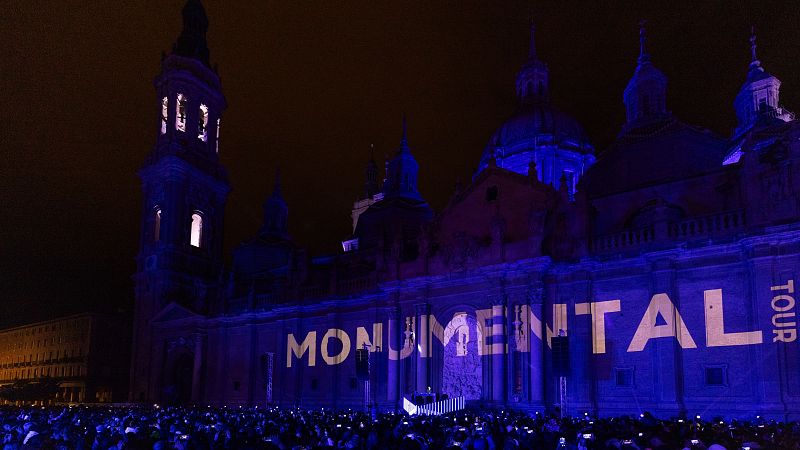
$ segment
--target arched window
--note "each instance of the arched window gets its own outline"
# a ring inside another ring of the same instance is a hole
[[[203,217],[198,213],[196,212],[192,214],[191,230],[190,239],[190,245],[196,247],[201,247],[203,226]]]
[[[220,131],[220,127],[221,119],[219,118],[217,119],[216,130],[216,135],[215,140],[216,138],[216,152],[218,155],[219,151],[219,147]]]
[[[161,117],[161,135],[165,134],[167,130],[168,110],[168,97],[164,96],[162,100]]]
[[[160,240],[161,214],[161,209],[157,208],[155,212],[154,222],[154,241],[157,242]]]
[[[179,93],[177,96],[176,111],[176,121],[175,126],[178,131],[185,132],[186,128],[186,112],[187,100],[184,95]]]
[[[207,128],[208,126],[208,121],[209,111],[207,106],[201,103],[200,107],[200,111],[198,123],[198,139],[204,142],[207,142],[208,134]]]

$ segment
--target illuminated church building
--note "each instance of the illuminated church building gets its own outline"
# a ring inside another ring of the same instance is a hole
[[[633,75],[622,95],[628,116],[615,142],[598,155],[577,121],[551,104],[549,71],[533,46],[515,81],[519,108],[489,139],[470,184],[457,187],[442,211],[433,211],[417,188],[418,177],[430,176],[416,161],[404,121],[399,145],[382,171],[374,161],[367,162],[364,197],[353,206],[354,229],[338,254],[312,257],[287,234],[289,207],[282,198],[279,180],[264,204],[264,225],[234,252],[230,267],[223,263],[223,216],[230,185],[220,159],[219,131],[226,102],[206,44],[207,17],[199,0],[189,0],[183,11],[184,28],[155,81],[154,124],[157,140],[139,172],[143,194],[141,245],[138,259],[131,401],[242,405],[272,404],[344,408],[364,405],[364,387],[356,374],[356,348],[370,349],[370,396],[380,409],[398,408],[416,392],[432,391],[466,399],[468,403],[544,411],[559,403],[559,378],[554,370],[550,338],[564,330],[570,345],[565,404],[569,413],[615,414],[648,411],[663,416],[687,414],[800,418],[800,348],[797,341],[797,285],[800,254],[800,125],[779,103],[780,82],[757,59],[754,36],[744,83],[733,102],[739,125],[725,138],[676,118],[666,106],[667,77],[650,59],[642,29],[640,54]]]

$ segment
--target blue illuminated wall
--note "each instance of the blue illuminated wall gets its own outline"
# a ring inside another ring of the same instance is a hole
[[[264,227],[234,252],[231,266],[222,266],[222,217],[228,185],[218,158],[214,130],[202,141],[199,103],[209,107],[212,125],[226,107],[216,75],[208,66],[204,12],[199,2],[191,0],[184,11],[184,44],[165,60],[156,85],[161,127],[162,97],[168,97],[166,127],[140,173],[145,200],[136,287],[136,337],[131,399],[173,403],[355,407],[363,404],[363,388],[355,373],[355,350],[366,344],[371,351],[371,393],[379,408],[398,409],[404,396],[427,390],[463,397],[473,404],[547,411],[558,402],[557,381],[551,361],[550,338],[563,330],[569,340],[571,369],[567,379],[567,408],[570,413],[622,414],[648,410],[663,416],[681,414],[800,418],[800,349],[797,344],[796,293],[800,255],[800,126],[775,98],[763,105],[758,100],[764,89],[777,96],[777,79],[753,62],[735,105],[758,105],[731,137],[722,137],[672,116],[665,107],[666,78],[646,53],[644,29],[636,68],[624,96],[629,115],[617,140],[596,159],[577,122],[550,105],[548,71],[533,51],[517,78],[520,109],[492,136],[470,184],[457,188],[442,211],[432,211],[415,185],[422,175],[404,131],[383,186],[375,186],[375,167],[368,171],[368,198],[355,203],[359,213],[345,253],[312,257],[287,234],[289,211],[278,184],[264,206]],[[177,92],[188,96],[188,120],[180,130]],[[201,246],[193,245],[194,214],[203,216]],[[532,147],[506,146],[511,142],[536,144]]]

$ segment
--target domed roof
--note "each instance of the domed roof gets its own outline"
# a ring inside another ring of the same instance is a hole
[[[543,145],[557,145],[562,148],[575,151],[584,154],[591,154],[594,150],[589,141],[582,126],[571,116],[553,107],[547,102],[540,102],[530,105],[526,105],[500,126],[490,139],[481,158],[481,167],[485,166],[497,150],[501,150],[503,157],[508,157],[515,154],[525,152]]]

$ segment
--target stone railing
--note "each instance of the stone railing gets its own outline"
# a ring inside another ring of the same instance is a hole
[[[629,230],[618,233],[594,237],[590,239],[589,246],[590,251],[594,253],[605,253],[618,251],[622,251],[648,243],[653,242],[656,238],[655,230],[653,226]]]
[[[668,228],[669,239],[688,239],[696,237],[721,234],[728,234],[729,232],[743,228],[745,224],[745,210],[737,210],[717,214],[688,219],[675,223],[670,224]]]
[[[589,241],[589,252],[597,254],[605,254],[622,253],[659,243],[670,245],[677,241],[688,240],[706,237],[729,235],[743,229],[746,224],[745,210],[735,210],[710,215],[690,218],[675,222],[657,224],[642,228],[627,230],[617,233],[592,237]]]
[[[312,285],[314,286],[305,286],[300,288],[300,296],[305,299],[312,298],[316,298],[323,297],[329,294],[328,286]]]

